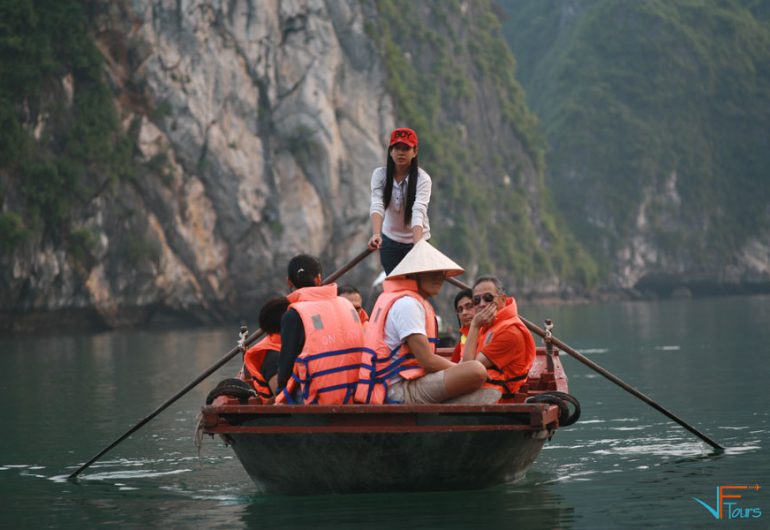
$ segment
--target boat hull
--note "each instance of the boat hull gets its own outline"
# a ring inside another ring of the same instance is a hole
[[[539,453],[545,441],[551,438],[560,424],[560,407],[554,404],[525,402],[528,398],[550,391],[567,392],[567,379],[556,351],[549,355],[540,347],[527,382],[516,397],[516,403],[485,405],[436,404],[422,405],[263,405],[253,398],[243,405],[235,397],[221,396],[202,410],[201,430],[206,434],[219,435],[231,446],[247,472],[263,492],[284,495],[306,495],[400,491],[424,491],[481,489],[522,478]]]
[[[247,472],[261,490],[267,493],[289,495],[478,489],[521,479],[558,426],[558,407],[542,404],[467,406],[452,405],[307,407],[234,406],[206,407],[204,417],[208,422],[205,433],[220,434],[233,449]]]

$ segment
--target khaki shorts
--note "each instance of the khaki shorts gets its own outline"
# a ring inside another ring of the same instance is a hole
[[[502,394],[497,389],[482,388],[470,393],[449,399],[444,382],[445,371],[440,371],[427,374],[420,378],[409,380],[402,379],[388,387],[388,398],[393,401],[408,404],[435,403],[476,404],[492,404],[498,402]]]
[[[402,379],[389,385],[387,395],[390,400],[402,403],[440,403],[447,399],[447,393],[444,382],[444,371],[429,373],[422,377],[410,380]]]

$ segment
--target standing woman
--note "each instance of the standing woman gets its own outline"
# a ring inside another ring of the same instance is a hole
[[[418,240],[430,238],[428,212],[431,190],[431,177],[418,166],[418,138],[413,130],[406,128],[397,128],[391,133],[386,166],[375,169],[371,179],[371,200],[370,211],[373,233],[368,243],[372,250],[379,249],[381,263],[386,274],[390,273]]]

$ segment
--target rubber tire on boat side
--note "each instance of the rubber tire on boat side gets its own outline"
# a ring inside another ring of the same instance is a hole
[[[578,421],[581,413],[581,408],[577,399],[573,395],[558,391],[550,391],[527,398],[526,403],[546,403],[558,405],[560,410],[559,421],[559,426],[563,427],[571,425]],[[574,410],[570,415],[568,403],[573,406]]]
[[[206,405],[210,405],[216,398],[222,395],[225,395],[238,398],[241,403],[246,403],[251,396],[256,396],[255,390],[246,382],[236,378],[230,378],[223,380],[213,389],[209,393],[206,399]]]

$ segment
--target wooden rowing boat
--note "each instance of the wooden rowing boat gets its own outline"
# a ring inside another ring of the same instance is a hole
[[[557,350],[550,353],[540,347],[526,384],[511,404],[477,405],[440,404],[432,405],[262,405],[253,398],[244,404],[234,397],[221,396],[203,408],[201,426],[204,433],[221,436],[234,451],[245,469],[262,492],[285,495],[478,489],[521,479],[537,457],[545,442],[551,439],[559,427],[576,421],[579,411],[578,403],[568,396],[576,409],[571,413],[565,399],[567,380]]]

